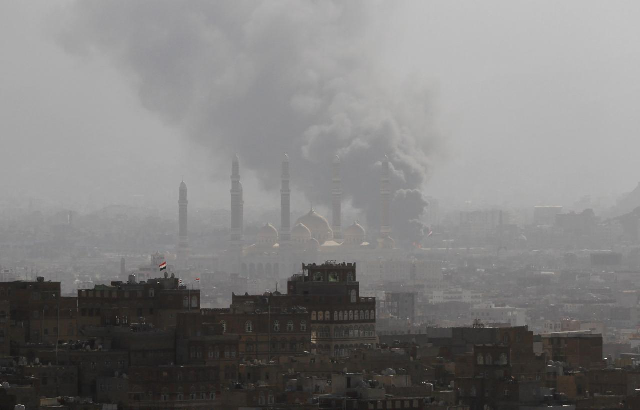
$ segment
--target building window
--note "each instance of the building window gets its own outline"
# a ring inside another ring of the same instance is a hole
[[[357,298],[356,291],[355,289],[352,289],[350,293],[350,295],[351,303],[355,303]]]
[[[479,365],[483,365],[484,363],[484,359],[482,354],[480,353],[478,353],[477,358],[477,364]]]
[[[354,318],[353,311],[349,311],[349,320],[353,320]]]
[[[191,297],[191,307],[193,308],[197,308],[198,306],[198,299],[195,295]]]
[[[249,333],[253,332],[253,328],[252,323],[251,321],[246,321],[245,324],[245,332]]]
[[[188,308],[189,306],[189,301],[188,296],[184,296],[183,299],[183,307]]]
[[[152,287],[150,290],[149,288],[148,295],[150,297],[154,297],[154,290]]]
[[[325,320],[331,320],[331,316],[329,311],[326,311],[325,314]]]
[[[311,316],[311,320],[315,321],[316,319],[316,311],[312,311]]]
[[[294,325],[293,321],[289,320],[287,323],[287,331],[291,332],[292,331],[294,330]]]
[[[339,320],[342,321],[343,319],[343,313],[341,310],[339,313]]]
[[[336,311],[334,311],[334,321],[338,321],[339,320],[338,316],[338,312]]]
[[[221,322],[220,320],[220,324],[221,324],[223,329],[223,333],[225,333],[227,329],[226,325],[226,321],[222,320]]]
[[[370,312],[370,319],[375,319],[375,312],[376,311],[372,310]]]
[[[276,319],[273,323],[273,329],[275,332],[279,332],[280,328],[279,321],[277,320]]]
[[[322,311],[319,311],[317,315],[318,321],[320,321],[324,320],[324,316]]]
[[[349,272],[347,275],[347,280],[348,282],[352,282],[353,280],[353,273]]]
[[[307,322],[303,320],[303,321],[300,322],[300,331],[305,332],[307,327],[306,323]]]
[[[354,310],[354,320],[359,320],[359,317],[357,309],[355,312]]]
[[[487,353],[485,356],[485,364],[487,365],[491,365],[492,363],[492,358],[491,354]]]

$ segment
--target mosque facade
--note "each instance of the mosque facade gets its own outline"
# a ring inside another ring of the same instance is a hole
[[[280,229],[267,221],[259,230],[254,243],[248,244],[244,242],[243,229],[243,200],[239,158],[235,156],[232,162],[231,185],[231,215],[229,245],[223,263],[229,273],[237,273],[250,280],[277,281],[298,273],[303,263],[321,263],[327,260],[367,261],[392,257],[398,253],[391,235],[389,161],[386,155],[382,163],[382,170],[380,182],[381,220],[378,239],[372,243],[368,242],[365,228],[355,221],[343,230],[341,208],[342,203],[341,162],[338,156],[334,158],[332,166],[331,201],[332,218],[330,222],[313,208],[290,224],[290,179],[289,158],[285,154],[282,164],[281,182]]]

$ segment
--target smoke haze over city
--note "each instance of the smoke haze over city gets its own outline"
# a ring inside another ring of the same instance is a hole
[[[357,208],[365,208],[376,167],[384,153],[390,155],[397,177],[397,188],[419,189],[427,195],[483,203],[573,203],[585,195],[615,197],[634,188],[637,180],[632,171],[637,99],[635,76],[639,63],[635,49],[637,5],[625,2],[612,9],[603,4],[519,2],[460,6],[445,2],[363,3],[191,3],[187,6],[168,2],[65,2],[2,5],[4,55],[2,139],[13,154],[2,163],[4,174],[20,175],[2,182],[16,197],[41,197],[68,204],[91,201],[102,203],[128,202],[138,194],[160,207],[163,188],[184,176],[191,181],[198,203],[221,207],[225,204],[215,192],[225,186],[230,153],[238,152],[258,192],[275,190],[281,153],[288,152],[300,176],[294,184],[301,205],[328,201],[313,186],[327,187],[327,164],[336,152],[345,156],[345,172],[359,182],[345,180],[346,192]],[[270,141],[255,151],[255,141]]]

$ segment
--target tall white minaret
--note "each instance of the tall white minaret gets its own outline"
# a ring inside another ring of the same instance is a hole
[[[240,272],[240,266],[242,255],[243,233],[243,196],[242,185],[240,181],[239,162],[238,156],[235,155],[232,162],[231,183],[231,210],[230,233],[230,250],[233,255],[233,265],[234,273]]]
[[[179,218],[178,241],[177,258],[179,263],[186,264],[188,257],[188,228],[187,207],[188,203],[187,196],[187,187],[184,181],[181,181],[179,188]]]
[[[281,224],[279,236],[281,244],[290,241],[290,183],[289,160],[288,155],[284,153],[284,158],[282,162],[281,185]]]
[[[332,223],[333,237],[337,239],[342,239],[341,224],[341,203],[342,199],[341,178],[341,162],[339,156],[337,155],[333,159],[332,174]]]
[[[389,163],[390,162],[386,154],[382,162],[381,183],[380,193],[381,195],[381,213],[380,236],[381,238],[385,238],[391,234],[390,206],[391,200],[390,178]]]

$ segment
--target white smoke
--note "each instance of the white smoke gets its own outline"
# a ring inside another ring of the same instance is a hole
[[[394,189],[420,190],[426,179],[432,153],[437,140],[431,126],[431,110],[426,88],[416,81],[393,85],[376,64],[376,38],[383,35],[388,17],[393,13],[392,4],[357,1],[157,1],[83,1],[72,4],[59,22],[59,40],[69,51],[82,54],[105,53],[128,74],[144,106],[209,150],[227,179],[231,153],[238,153],[243,167],[253,169],[268,190],[279,185],[279,162],[284,152],[289,152],[293,174],[292,184],[315,203],[330,203],[331,160],[336,153],[342,158],[344,194],[354,207],[365,211],[369,227],[375,227],[379,193],[380,159],[387,153],[392,163]],[[425,203],[423,208],[407,206],[414,213],[402,216],[408,221],[420,219]],[[413,196],[401,194],[394,201]]]

